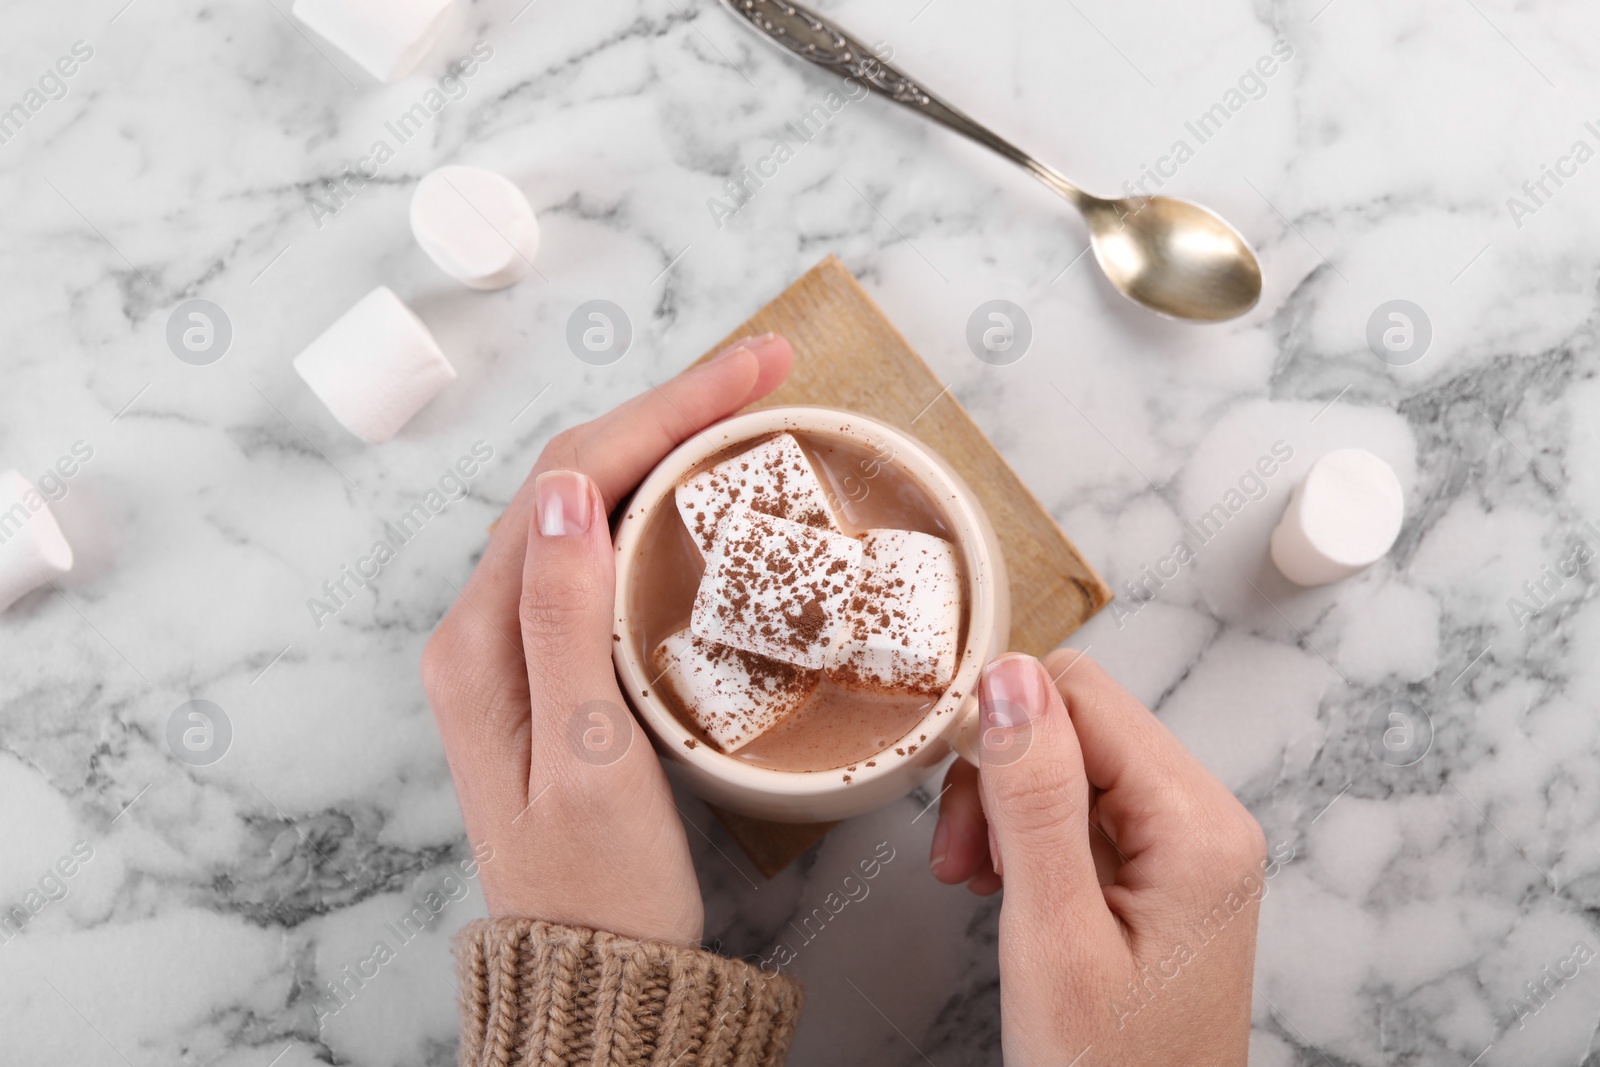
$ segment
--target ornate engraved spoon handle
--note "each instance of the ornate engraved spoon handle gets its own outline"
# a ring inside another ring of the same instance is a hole
[[[723,0],[727,7],[768,39],[793,54],[856,81],[993,150],[1034,174],[1037,178],[1076,203],[1087,196],[1061,174],[942,101],[898,69],[876,57],[873,50],[810,10],[787,0]]]

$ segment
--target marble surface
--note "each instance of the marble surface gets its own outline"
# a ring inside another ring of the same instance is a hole
[[[1257,244],[1268,276],[1260,308],[1236,323],[1203,329],[1157,320],[1114,296],[1085,258],[1081,224],[1022,174],[879,100],[848,100],[809,141],[788,130],[838,84],[769,50],[709,0],[459,2],[444,38],[412,78],[381,87],[287,17],[287,0],[186,5],[101,0],[0,10],[0,106],[40,106],[0,147],[0,465],[34,476],[87,447],[53,508],[79,556],[73,573],[0,617],[0,907],[39,904],[23,931],[0,942],[0,1063],[446,1065],[455,1053],[448,934],[482,910],[475,888],[445,879],[467,852],[444,758],[416,676],[418,653],[543,441],[673,372],[828,252],[854,270],[1122,596],[1079,637],[1245,800],[1289,861],[1270,883],[1261,925],[1251,1062],[1262,1066],[1600,1064],[1600,967],[1569,965],[1577,946],[1600,946],[1600,774],[1596,773],[1600,616],[1593,589],[1600,509],[1596,304],[1600,240],[1600,12],[1576,1],[1455,0],[1119,5],[1106,0],[838,0],[825,7],[973,113],[1098,190],[1162,169],[1165,189],[1213,205]],[[997,903],[936,885],[926,872],[931,792],[842,826],[796,868],[763,883],[696,801],[685,799],[708,906],[708,934],[730,952],[768,955],[862,858],[893,850],[869,893],[796,950],[811,1000],[792,1063],[998,1063]],[[290,369],[292,356],[376,284],[391,285],[432,328],[461,377],[385,447],[346,434]],[[1296,476],[1323,450],[1368,447],[1401,473],[1408,519],[1392,558],[1342,586],[1300,592],[1273,575],[1265,541]],[[497,294],[451,284],[413,244],[404,220],[415,181],[447,161],[486,165],[516,178],[543,221],[539,275]],[[317,627],[305,603],[479,441],[494,457],[357,599]],[[567,316],[593,298],[624,307],[636,333],[628,356],[603,368],[576,360],[564,342]],[[442,907],[338,1012],[318,1021],[318,996],[435,888]],[[1034,341],[1013,366],[980,363],[965,342],[968,315],[991,298],[1024,307]],[[168,316],[190,298],[224,308],[234,336],[221,361],[194,367],[167,349]],[[1424,310],[1432,344],[1407,367],[1379,360],[1365,338],[1374,312],[1398,298]],[[168,721],[189,700],[213,701],[232,727],[226,756],[205,767],[175,757]],[[1170,580],[1146,583],[1194,520],[1238,489],[1245,502]],[[403,144],[389,130],[476,41],[489,54]],[[1380,759],[1394,700],[1432,747],[1410,767]],[[724,185],[782,139],[792,151],[735,212]],[[393,155],[336,200],[325,187],[382,141]],[[1280,441],[1294,458],[1259,484],[1241,480]],[[57,83],[47,75],[78,41],[91,55]]]

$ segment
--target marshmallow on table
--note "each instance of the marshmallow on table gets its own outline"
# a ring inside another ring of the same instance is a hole
[[[784,433],[699,473],[679,485],[675,491],[676,505],[695,542],[708,557],[723,522],[740,506],[835,533],[839,528],[824,488],[794,436]]]
[[[863,535],[863,562],[856,592],[847,605],[845,624],[828,660],[828,676],[837,684],[850,689],[877,689],[933,695],[941,694],[954,674],[961,618],[962,596],[954,548],[948,541],[924,533],[899,529],[874,529]]]
[[[402,426],[457,376],[426,327],[387,287],[378,287],[345,313],[294,359],[294,368],[334,415],[349,431],[371,444],[381,444],[391,439]]]
[[[414,70],[441,33],[451,0],[295,0],[292,10],[293,15],[342,51],[381,81],[393,81],[406,76]]]
[[[19,472],[13,471],[0,472],[0,611],[4,611],[23,596],[55,577],[69,572],[73,564],[73,553],[43,496]]]
[[[724,521],[697,592],[690,627],[695,636],[813,670],[823,667],[843,621],[846,607],[855,592],[862,556],[862,543],[854,538],[740,507]]]
[[[439,268],[471,288],[481,290],[501,289],[517,282],[530,269],[539,244],[539,225],[527,198],[517,186],[498,173],[476,167],[453,165],[433,170],[419,182],[410,205],[410,223],[417,241]]]
[[[784,720],[804,703],[818,685],[822,674],[696,637],[686,628],[665,639],[652,656],[658,684],[665,684],[719,751],[732,754]]]
[[[1271,537],[1271,555],[1279,570],[1291,581],[1303,586],[1322,585],[1348,577],[1378,561],[1394,543],[1403,522],[1404,502],[1400,484],[1392,468],[1380,458],[1360,448],[1334,450],[1316,461],[1293,493],[1284,515]]]

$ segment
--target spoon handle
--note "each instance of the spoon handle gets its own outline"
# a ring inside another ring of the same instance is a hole
[[[1090,198],[1067,178],[941,100],[899,70],[875,56],[873,50],[828,21],[790,0],[723,0],[730,9],[769,40],[803,59],[862,83],[873,90],[994,151],[1032,173],[1037,178],[1082,209]]]

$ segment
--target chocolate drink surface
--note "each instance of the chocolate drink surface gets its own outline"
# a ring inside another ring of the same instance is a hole
[[[679,483],[675,506],[659,507],[642,536],[629,597],[633,636],[654,680],[652,689],[699,742],[765,769],[819,772],[869,763],[880,752],[915,749],[927,740],[910,732],[936,703],[949,679],[967,626],[963,578],[950,527],[929,493],[898,466],[887,443],[796,432],[751,439],[709,458]]]

